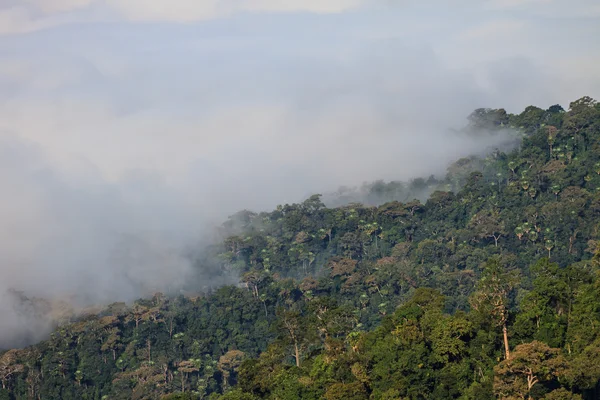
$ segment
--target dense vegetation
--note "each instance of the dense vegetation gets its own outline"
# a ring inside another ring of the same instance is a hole
[[[221,273],[238,273],[242,284],[224,287],[195,298],[158,295],[131,305],[114,304],[101,312],[58,327],[49,339],[32,347],[0,352],[0,399],[345,399],[596,399],[600,392],[600,105],[586,96],[570,104],[568,112],[555,105],[546,110],[531,106],[517,116],[501,110],[480,109],[471,114],[466,130],[474,134],[512,128],[524,137],[519,148],[509,153],[497,152],[484,159],[473,157],[455,162],[444,179],[418,179],[408,183],[376,183],[369,188],[393,200],[377,207],[354,204],[328,209],[317,194],[300,204],[284,205],[269,213],[239,212],[223,225],[224,242],[211,248]],[[407,196],[426,189],[432,193],[426,202],[407,200]]]

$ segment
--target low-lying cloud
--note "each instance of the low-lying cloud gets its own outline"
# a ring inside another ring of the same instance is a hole
[[[466,116],[477,107],[504,107],[516,113],[528,104],[547,106],[598,93],[600,78],[595,70],[582,70],[575,76],[562,74],[564,65],[518,51],[497,45],[501,57],[478,58],[480,48],[463,46],[474,35],[448,34],[449,26],[435,25],[417,10],[401,24],[382,13],[348,13],[335,16],[295,15],[292,11],[329,11],[353,7],[359,2],[309,2],[276,19],[255,14],[197,25],[82,24],[0,39],[0,184],[3,196],[0,208],[0,294],[16,288],[28,297],[67,298],[76,305],[128,301],[155,291],[175,292],[231,282],[233,278],[215,276],[196,261],[194,252],[212,236],[212,228],[238,209],[268,210],[280,203],[300,201],[310,194],[375,180],[408,180],[415,177],[442,174],[451,161],[507,142],[505,135],[469,137],[450,132],[466,123]],[[31,321],[16,309],[14,292],[0,302],[0,347],[38,340],[46,333],[36,326],[39,336],[25,336]],[[66,18],[95,6],[93,1],[31,2],[25,7],[40,19],[59,14]],[[287,11],[269,1],[256,3],[259,11]],[[589,53],[569,45],[567,50],[589,58]],[[12,11],[25,3],[13,3]],[[583,22],[580,29],[593,29]]]

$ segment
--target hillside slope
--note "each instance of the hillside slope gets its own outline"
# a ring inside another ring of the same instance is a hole
[[[509,153],[497,152],[485,158],[461,159],[451,166],[445,179],[418,179],[408,184],[383,182],[370,187],[391,201],[377,207],[354,204],[327,209],[318,194],[299,204],[285,205],[267,213],[239,212],[223,225],[224,242],[210,248],[212,264],[221,274],[240,274],[242,285],[222,287],[198,298],[156,296],[131,305],[113,304],[100,314],[87,316],[57,329],[46,342],[0,354],[0,399],[257,399],[488,399],[497,398],[598,399],[600,375],[600,251],[600,105],[586,96],[570,104],[568,112],[555,105],[546,110],[531,106],[517,116],[501,110],[479,109],[470,116],[467,130],[473,134],[512,127],[524,135],[520,148]],[[425,203],[406,200],[424,191],[433,193]]]

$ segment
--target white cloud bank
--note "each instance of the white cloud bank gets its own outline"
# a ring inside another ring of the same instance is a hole
[[[298,201],[308,194],[377,179],[404,179],[443,171],[447,163],[495,142],[486,140],[477,142],[448,134],[447,127],[460,127],[474,107],[504,107],[514,113],[531,104],[542,106],[568,102],[584,95],[600,96],[597,43],[600,24],[594,16],[560,18],[558,2],[511,2],[490,14],[490,4],[469,0],[457,1],[468,12],[456,13],[456,3],[436,2],[436,7],[416,1],[402,1],[402,6],[377,11],[374,2],[343,1],[285,2],[266,1],[168,2],[93,0],[0,0],[0,33],[14,33],[0,37],[0,213],[0,292],[13,287],[35,296],[76,295],[84,300],[105,302],[132,299],[151,290],[181,287],[193,269],[185,254],[211,226],[241,208],[268,209],[279,203]],[[4,301],[0,301],[0,346],[23,337],[23,322]],[[580,11],[591,3],[581,0],[571,6]],[[176,24],[201,19],[203,23]]]

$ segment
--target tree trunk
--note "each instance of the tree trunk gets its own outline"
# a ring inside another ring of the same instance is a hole
[[[569,243],[568,254],[572,254],[573,248],[574,243],[576,239],[576,237],[578,233],[576,230],[569,238]]]
[[[151,342],[149,338],[147,340],[148,361],[149,363],[151,360]]]
[[[223,371],[223,391],[225,392],[227,389],[229,376],[229,372],[225,371]]]
[[[505,322],[503,325],[503,336],[505,351],[505,356],[506,360],[509,360],[510,358],[510,350],[508,340],[508,336],[506,324]]]
[[[529,372],[527,376],[528,392],[528,399],[532,399],[530,392],[533,387],[538,381],[537,377],[531,372]]]
[[[299,367],[300,367],[300,354],[298,344],[296,340],[294,343],[295,356],[296,362],[296,366]]]

